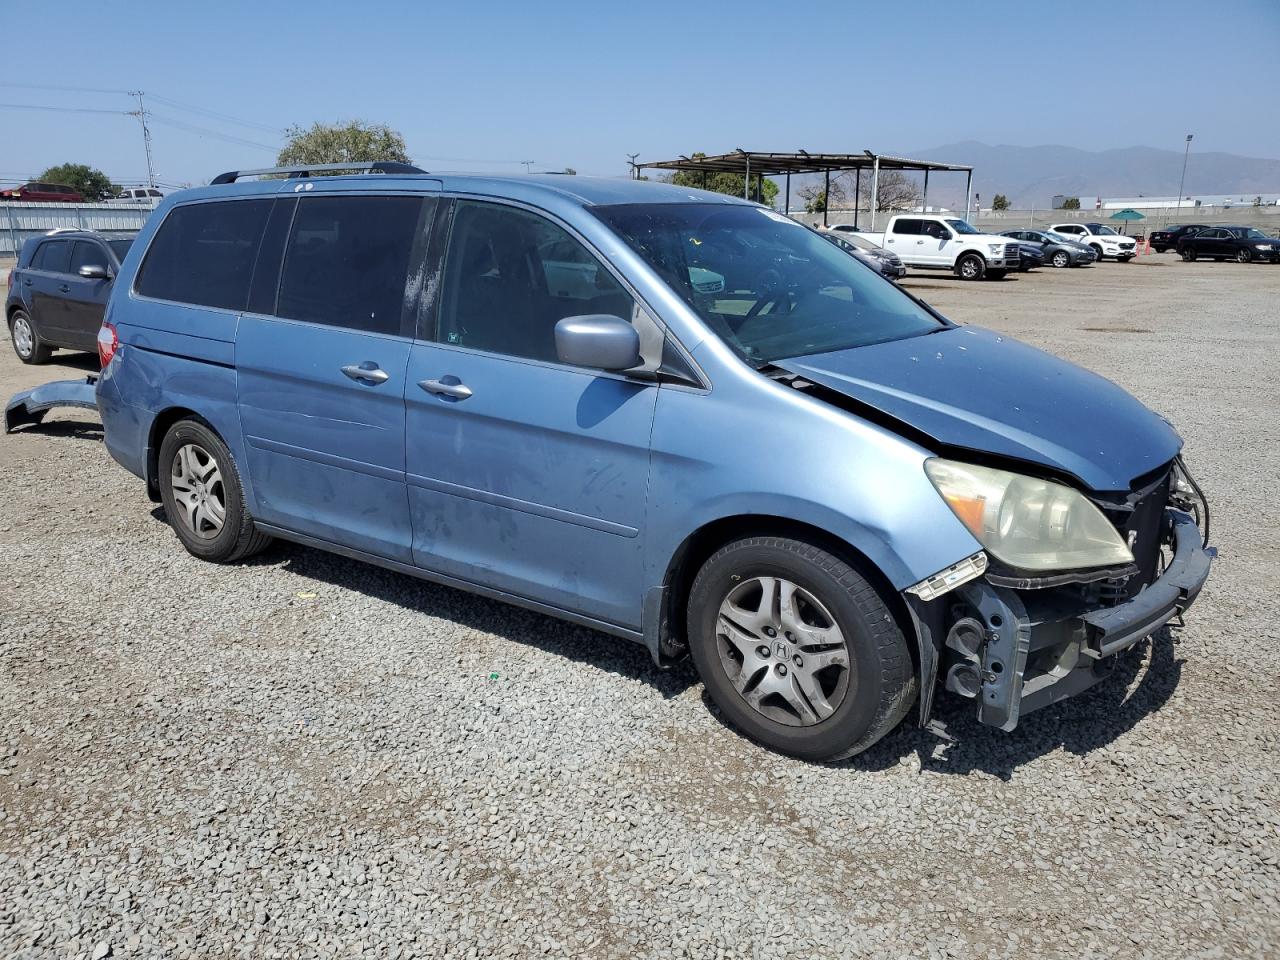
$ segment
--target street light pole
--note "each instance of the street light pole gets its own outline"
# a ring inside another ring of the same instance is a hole
[[[1183,192],[1190,144],[1193,139],[1193,134],[1188,133],[1185,138],[1184,161],[1179,189],[1179,194],[1176,206],[1177,213],[1180,215],[1180,210],[1183,196]]]

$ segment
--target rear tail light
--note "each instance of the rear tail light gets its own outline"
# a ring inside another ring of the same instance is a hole
[[[120,345],[116,329],[111,323],[103,322],[97,336],[97,346],[101,368],[105,369],[112,359]]]

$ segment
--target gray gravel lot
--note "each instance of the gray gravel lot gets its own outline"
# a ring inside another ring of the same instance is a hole
[[[1278,745],[1280,442],[1280,266],[1179,262],[1171,256],[966,285],[943,275],[915,275],[905,285],[952,317],[1014,334],[1110,376],[1175,422],[1187,440],[1187,459],[1211,498],[1220,561],[1183,631],[1127,662],[1119,677],[1082,697],[1031,716],[1011,735],[977,726],[969,705],[942,700],[941,713],[959,739],[948,746],[908,725],[862,756],[836,765],[810,765],[764,752],[715,719],[689,667],[659,673],[642,649],[577,627],[299,547],[279,545],[243,567],[212,567],[186,555],[138,483],[108,458],[95,417],[70,411],[0,443],[0,955],[11,957],[799,957],[1275,957],[1280,950],[1280,760]],[[59,353],[59,365],[23,369],[0,343],[0,393],[96,368],[96,358]]]

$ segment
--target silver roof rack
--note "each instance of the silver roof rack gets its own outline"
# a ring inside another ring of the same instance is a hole
[[[230,171],[220,174],[211,181],[212,186],[233,183],[240,179],[253,176],[282,175],[288,178],[305,178],[316,172],[373,172],[387,174],[426,174],[426,171],[410,164],[394,161],[333,163],[285,167]]]

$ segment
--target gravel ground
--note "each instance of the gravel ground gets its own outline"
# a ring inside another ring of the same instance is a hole
[[[905,284],[957,320],[990,325],[1110,375],[1181,427],[1190,463],[1212,499],[1220,561],[1183,631],[1127,661],[1121,675],[1084,696],[1031,716],[1011,735],[978,726],[967,703],[941,702],[955,744],[905,726],[863,756],[837,765],[809,765],[762,751],[716,720],[688,666],[659,673],[640,648],[573,626],[310,550],[281,544],[244,567],[211,567],[185,555],[138,483],[108,458],[94,417],[72,411],[0,442],[0,873],[0,952],[6,957],[838,957],[1275,957],[1280,949],[1280,754],[1278,750],[1277,441],[1280,267],[1178,262],[1170,256],[972,285],[928,274]],[[60,366],[22,369],[0,343],[0,393],[94,368],[93,359],[59,353]]]

